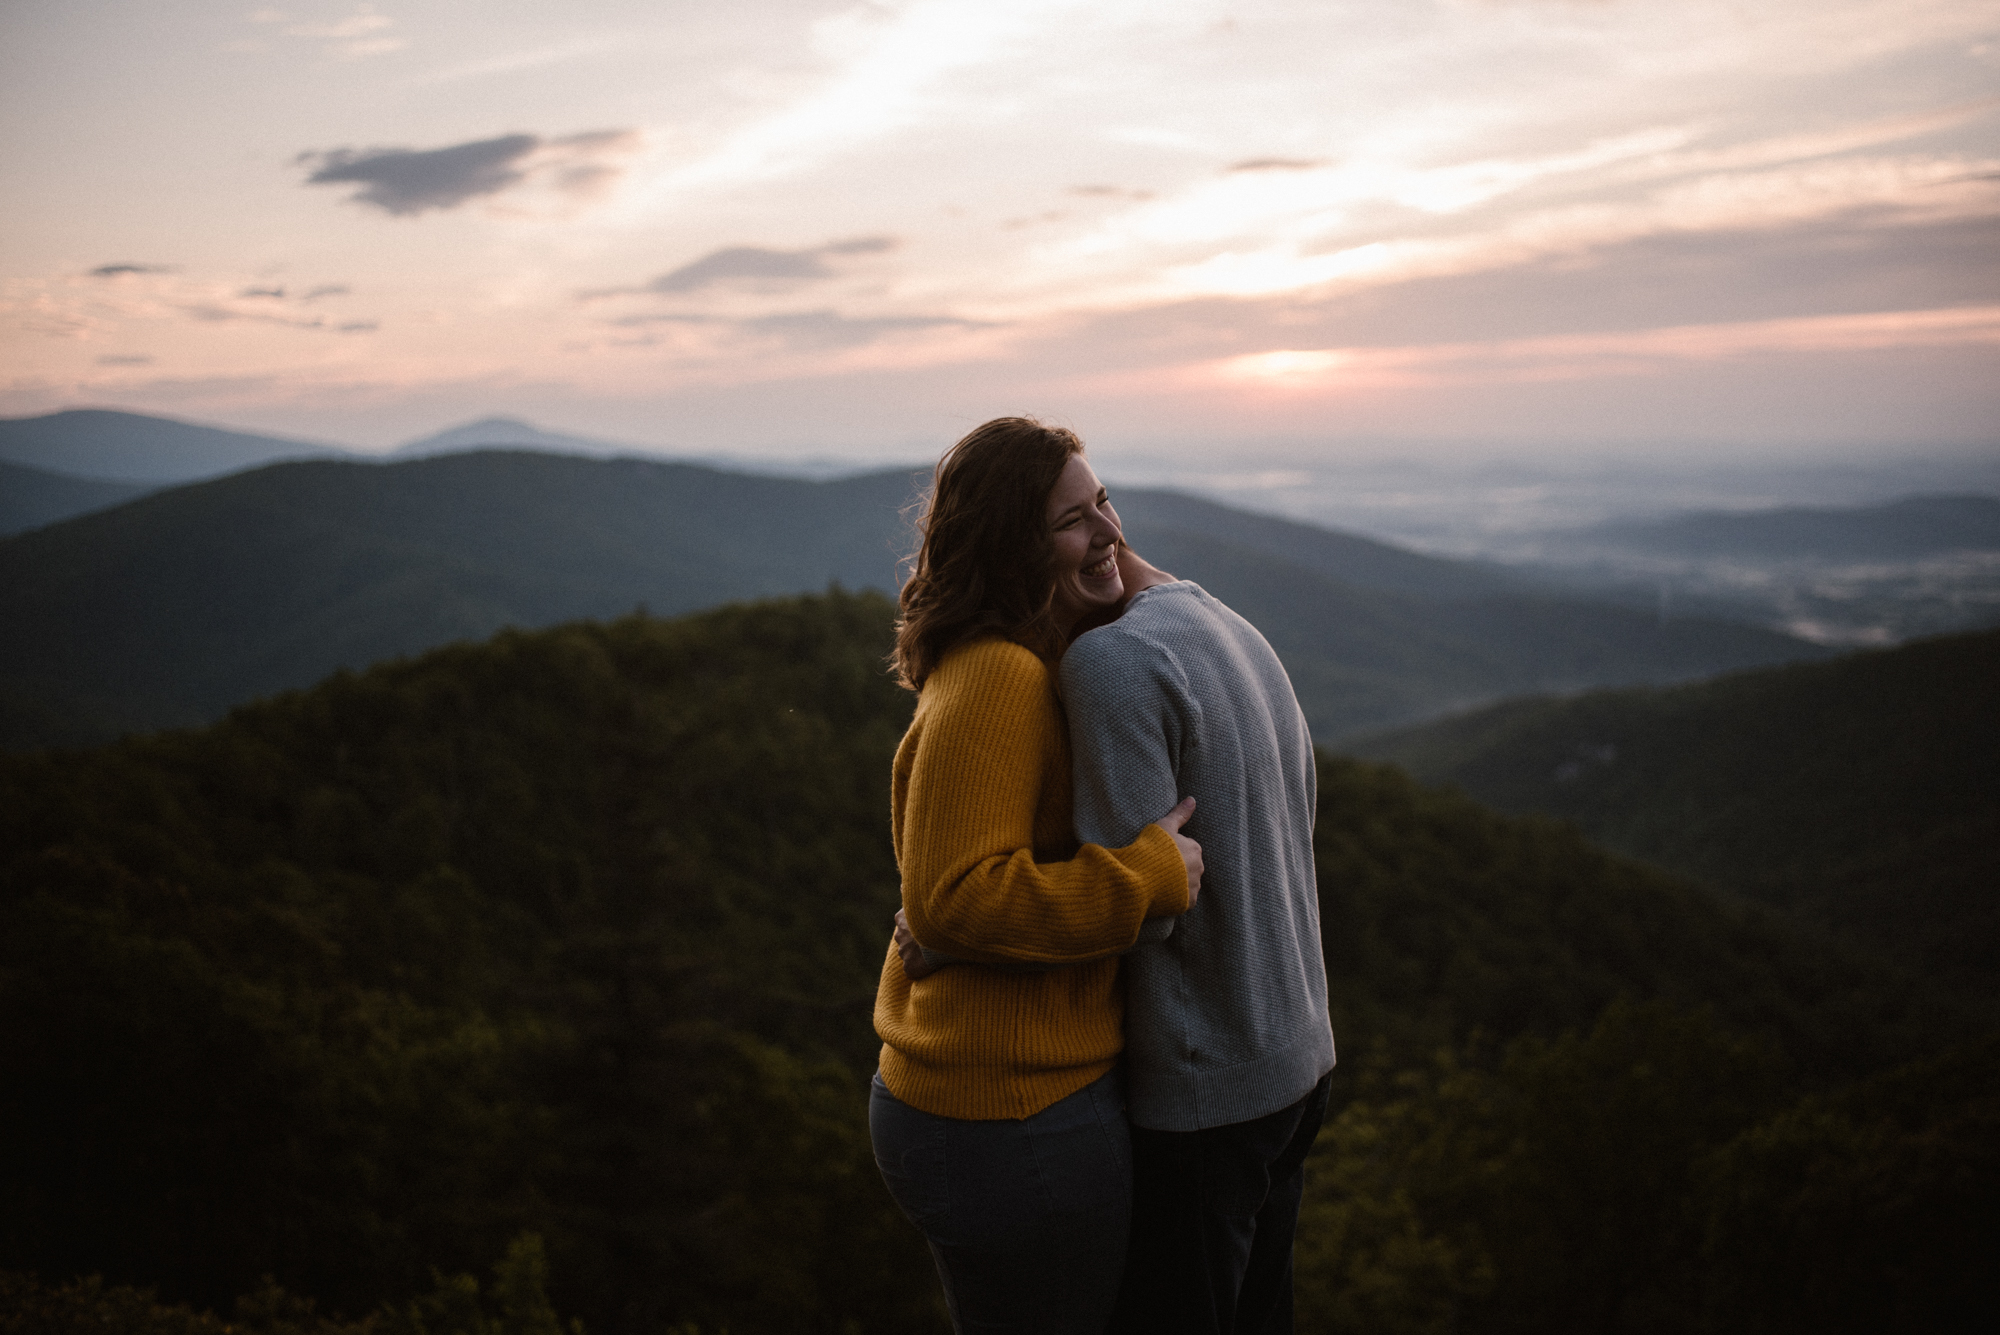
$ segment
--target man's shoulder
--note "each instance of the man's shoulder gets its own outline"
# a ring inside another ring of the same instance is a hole
[[[1175,596],[1159,600],[1149,609],[1141,599],[1135,609],[1147,613],[1144,623],[1170,644],[1239,644],[1252,643],[1269,648],[1261,632],[1243,616],[1201,586],[1191,581],[1181,581],[1162,590]]]
[[[1173,660],[1176,641],[1172,617],[1164,614],[1170,603],[1160,596],[1176,586],[1166,586],[1145,591],[1114,621],[1086,632],[1070,645],[1061,664],[1065,678],[1084,668],[1094,672],[1112,668],[1128,668]]]
[[[1275,650],[1252,623],[1191,580],[1151,588],[1134,599],[1121,619],[1082,638],[1079,643],[1104,634],[1101,661],[1086,660],[1078,666],[1096,672],[1103,664],[1161,663],[1187,693],[1207,698],[1219,690],[1230,695],[1250,688],[1252,681],[1268,694],[1293,696],[1290,681]]]
[[[1237,633],[1238,628],[1249,624],[1226,605],[1193,581],[1184,580],[1146,590],[1134,599],[1120,619],[1089,635],[1096,635],[1106,631],[1118,632],[1133,653],[1142,644],[1154,651],[1172,654],[1179,648],[1213,638]]]

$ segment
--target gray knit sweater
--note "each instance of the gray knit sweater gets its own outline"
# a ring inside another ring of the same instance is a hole
[[[1254,627],[1191,581],[1144,589],[1116,622],[1081,636],[1061,660],[1060,683],[1073,742],[1077,833],[1081,841],[1122,848],[1190,793],[1198,807],[1183,832],[1202,845],[1206,873],[1197,902],[1168,938],[1136,947],[1126,958],[1128,1107],[1135,1125],[1165,1131],[1189,1131],[1246,1121],[1281,1109],[1303,1097],[1334,1064],[1311,842],[1317,778],[1310,738],[1288,678],[1273,650]]]

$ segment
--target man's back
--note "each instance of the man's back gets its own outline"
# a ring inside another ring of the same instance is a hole
[[[1283,667],[1256,629],[1192,582],[1152,586],[1134,597],[1119,621],[1081,636],[1062,661],[1061,682],[1074,744],[1078,835],[1083,841],[1121,848],[1185,794],[1198,800],[1186,833],[1202,844],[1206,868],[1200,899],[1168,938],[1127,955],[1127,1070],[1133,1124],[1164,1131],[1191,1131],[1261,1118],[1302,1098],[1334,1064],[1311,846],[1316,784],[1310,737]]]

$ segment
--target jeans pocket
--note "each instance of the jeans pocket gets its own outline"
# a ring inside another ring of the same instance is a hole
[[[949,1186],[947,1178],[947,1120],[904,1105],[889,1092],[878,1074],[873,1081],[870,1102],[870,1129],[875,1161],[890,1195],[908,1219],[922,1231],[943,1220],[949,1211]]]

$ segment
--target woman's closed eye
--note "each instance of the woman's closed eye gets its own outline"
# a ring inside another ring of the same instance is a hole
[[[1073,509],[1060,518],[1053,527],[1053,531],[1060,532],[1074,527],[1083,521],[1086,513],[1081,509]],[[1090,509],[1100,511],[1107,509],[1109,505],[1109,492],[1101,491],[1092,503]]]

